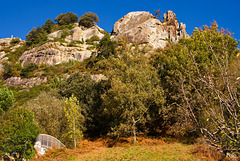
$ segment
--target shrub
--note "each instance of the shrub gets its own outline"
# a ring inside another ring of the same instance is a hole
[[[60,25],[68,25],[72,23],[74,23],[78,21],[78,16],[75,14],[71,12],[66,12],[68,13],[58,15],[55,19],[54,21],[55,21]]]
[[[94,41],[100,41],[99,37],[95,35],[93,36],[89,39],[86,40],[86,43],[90,45],[94,45]]]
[[[47,33],[43,28],[39,27],[36,28],[38,29],[33,28],[27,35],[26,37],[27,43],[27,45],[32,46],[30,45],[39,44],[45,42],[47,39]]]
[[[67,37],[69,35],[71,35],[71,31],[67,30],[69,29],[64,29],[61,31],[63,31],[61,35],[62,40],[63,39]]]
[[[42,24],[42,28],[48,33],[51,33],[52,29],[55,24],[52,20],[48,19],[47,20],[43,26]]]
[[[107,58],[111,55],[115,55],[116,42],[115,41],[111,41],[110,36],[109,34],[106,34],[101,40],[99,43],[97,47],[98,49],[98,54],[99,52],[98,56],[100,57],[104,57]]]
[[[37,64],[30,62],[26,64],[23,68],[21,74],[22,77],[25,78],[31,77],[35,74],[32,72],[38,68]]]
[[[21,70],[21,64],[19,63],[15,64],[17,63],[8,62],[4,64],[4,70],[3,75],[4,79],[6,79],[12,76],[20,76]]]
[[[13,38],[10,43],[11,45],[15,45],[19,43],[20,41],[20,39],[18,38]]]
[[[95,25],[99,22],[99,18],[98,17],[95,13],[89,12],[86,13],[82,16],[81,16],[79,20],[79,25],[81,26],[85,26],[83,27],[89,28]]]
[[[14,101],[15,103],[13,93],[12,91],[7,89],[8,88],[1,88],[0,91],[0,116],[5,112],[7,112],[12,105],[13,107]]]
[[[64,136],[61,134],[65,133],[65,126],[66,122],[65,121],[63,108],[64,106],[64,100],[59,99],[54,96],[50,93],[42,92],[40,95],[35,98],[28,101],[25,105],[25,106],[33,111],[35,116],[35,119],[38,124],[41,133],[45,133],[53,136],[61,140],[62,141],[64,140]]]
[[[8,61],[15,63],[15,62],[19,60],[19,59],[23,52],[24,53],[27,49],[28,51],[28,47],[25,43],[23,46],[18,48],[15,52],[9,52],[7,55],[8,59],[9,57]]]

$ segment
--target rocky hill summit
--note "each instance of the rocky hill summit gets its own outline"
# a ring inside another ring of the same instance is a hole
[[[72,29],[67,30],[67,35],[65,30],[58,30],[51,33],[47,35],[48,42],[40,46],[33,48],[27,50],[22,53],[18,61],[22,63],[22,66],[26,65],[28,62],[32,62],[36,64],[45,64],[50,66],[66,62],[70,60],[83,61],[91,56],[92,52],[96,52],[96,48],[94,48],[92,44],[88,44],[85,42],[93,37],[97,37],[100,41],[104,36],[104,30],[96,25],[90,28],[86,28],[75,23]],[[139,43],[145,43],[153,48],[163,48],[167,45],[168,41],[174,42],[178,42],[179,38],[187,38],[190,36],[185,32],[186,25],[182,23],[179,24],[175,14],[173,11],[169,11],[163,15],[164,21],[161,21],[154,16],[148,12],[142,11],[135,12],[130,12],[115,23],[113,28],[111,40],[125,39],[130,42]],[[12,38],[0,39],[0,59],[6,60],[9,58],[6,58],[7,52],[14,52],[18,48],[25,42],[20,39],[15,45],[11,45]],[[4,49],[11,47],[9,51]]]
[[[114,34],[113,39],[117,41],[117,38],[122,38],[127,40],[131,42],[140,43],[147,43],[153,47],[154,48],[163,48],[166,46],[167,42],[168,39],[173,42],[177,42],[180,38],[188,38],[189,36],[186,32],[185,27],[186,29],[186,25],[182,23],[179,24],[175,14],[174,12],[169,10],[168,12],[164,14],[164,21],[161,21],[154,16],[148,12],[143,11],[131,12],[126,15],[119,20],[114,24],[113,31],[112,33]]]

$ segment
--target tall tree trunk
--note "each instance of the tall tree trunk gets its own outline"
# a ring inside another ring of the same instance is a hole
[[[136,122],[133,116],[132,120],[133,118],[133,142],[135,145],[136,141]]]
[[[74,148],[76,148],[76,142],[75,129],[76,131],[75,126],[75,118],[74,120],[74,128],[73,126],[74,130],[74,135],[73,133],[74,137],[73,135],[74,139]]]

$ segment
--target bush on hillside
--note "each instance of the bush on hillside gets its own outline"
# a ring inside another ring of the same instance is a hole
[[[33,71],[37,69],[38,68],[37,64],[30,62],[26,64],[23,68],[21,74],[22,77],[26,78],[30,77],[34,75]]]
[[[98,17],[95,13],[89,12],[86,13],[80,17],[79,21],[79,25],[82,26],[87,27],[85,28],[89,28],[95,25],[99,22],[99,18]]]
[[[15,45],[19,43],[20,41],[20,39],[18,38],[13,38],[10,43],[11,45]]]
[[[42,27],[48,34],[51,33],[52,29],[55,24],[52,20],[48,19],[47,20],[43,26],[42,24]]]
[[[36,28],[38,29],[34,28],[28,33],[26,37],[27,43],[27,45],[31,46],[35,44],[39,44],[44,42],[47,41],[47,33],[43,28],[39,27]]]
[[[15,103],[13,93],[12,91],[7,89],[8,88],[0,88],[0,116],[5,112],[7,112],[12,105],[13,107],[14,101]]]
[[[68,25],[72,23],[74,23],[78,21],[78,16],[75,14],[71,12],[66,12],[68,13],[58,15],[55,19],[54,21],[55,21],[60,25]]]

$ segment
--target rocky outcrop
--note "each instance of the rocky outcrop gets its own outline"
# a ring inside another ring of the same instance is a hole
[[[72,34],[67,36],[65,39],[66,42],[77,41],[87,41],[85,40],[92,38],[90,37],[96,36],[100,39],[104,36],[103,31],[104,33],[104,30],[97,26],[93,26],[93,27],[86,29],[88,28],[80,27],[75,25],[75,26],[71,31]],[[50,40],[54,40],[54,38],[61,38],[61,36],[63,32],[62,30],[58,30],[48,35],[48,39]]]
[[[61,38],[61,36],[63,32],[62,30],[57,30],[59,31],[56,31],[52,33],[49,34],[48,37],[49,40],[54,40],[56,38]]]
[[[39,65],[41,64],[45,64],[48,66],[54,65],[72,60],[80,61],[80,62],[90,57],[92,52],[91,50],[87,50],[86,47],[88,46],[83,46],[83,48],[79,47],[67,47],[62,45],[58,42],[49,42],[43,45],[24,52],[20,58],[19,57],[19,62],[22,61],[22,66],[29,62],[32,62]]]
[[[24,86],[31,87],[39,85],[43,83],[46,83],[47,81],[47,77],[41,78],[37,77],[33,78],[28,78],[30,79],[27,78],[15,77],[11,77],[7,79],[6,78],[6,82],[5,86]]]
[[[107,77],[105,75],[101,74],[97,74],[95,75],[91,75],[91,77],[94,81],[98,82],[102,80],[107,80]]]
[[[12,39],[10,38],[2,38],[4,39],[0,39],[0,50],[2,50],[10,46],[10,43]]]
[[[164,23],[166,31],[167,29],[168,35],[168,39],[173,42],[179,42],[177,41],[181,38],[189,38],[189,36],[186,32],[186,25],[182,23],[179,24],[177,19],[176,18],[175,12],[174,14],[173,11],[169,11],[171,10],[167,11],[168,12],[164,14],[163,19],[164,17]]]
[[[19,38],[15,38],[11,37],[13,38],[6,38],[0,39],[0,50],[3,50],[7,48],[10,48],[11,53],[12,52],[16,51],[16,49],[22,46],[24,42],[24,41]],[[13,44],[11,44],[11,41],[14,39],[19,39],[19,43]]]
[[[66,37],[65,41],[69,42],[74,41],[86,41],[86,40],[91,38],[91,37],[95,36],[99,37],[100,40],[104,35],[103,32],[104,30],[97,26],[93,26],[93,27],[87,29],[82,27],[76,27],[71,30],[72,33],[73,34]]]
[[[114,36],[111,38],[117,40],[117,38],[125,39],[125,40],[136,43],[147,43],[153,47],[154,48],[164,48],[167,44],[167,39],[168,39],[173,42],[177,42],[180,38],[187,38],[188,36],[185,29],[186,25],[182,23],[179,24],[174,13],[172,11],[168,11],[168,12],[164,14],[164,21],[162,22],[156,18],[151,14],[148,12],[140,11],[142,12],[131,12],[126,15],[119,20],[114,24],[113,32],[112,32]]]

